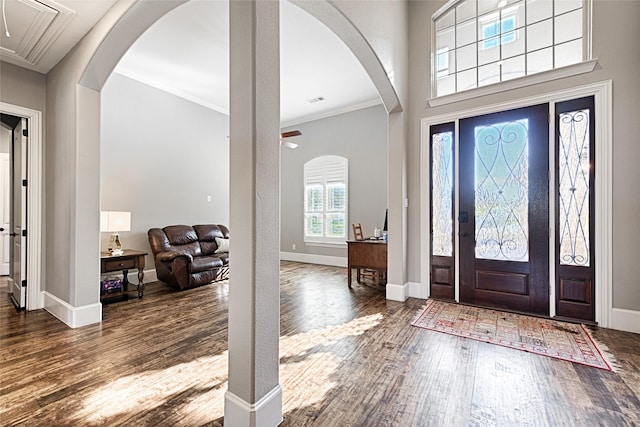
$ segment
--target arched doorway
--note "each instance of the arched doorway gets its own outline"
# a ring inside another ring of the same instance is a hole
[[[278,44],[261,39],[272,37],[277,26],[277,18],[270,22],[274,15],[273,5],[267,3],[233,2],[234,7],[241,9],[231,13],[231,33],[239,37],[239,44],[231,47],[233,74],[234,51],[237,57],[236,72],[249,82],[249,93],[242,83],[231,86],[231,94],[241,99],[248,94],[255,101],[256,89],[261,92],[260,103],[275,103],[257,106],[259,117],[255,116],[254,104],[247,100],[238,110],[231,109],[231,141],[242,141],[235,156],[232,151],[231,200],[232,218],[235,202],[240,212],[243,206],[251,206],[248,216],[239,218],[238,227],[231,223],[237,243],[234,250],[247,251],[249,281],[263,280],[277,288],[278,256],[267,250],[269,245],[277,241],[277,216],[277,181],[270,166],[277,165],[277,146],[264,134],[277,138],[279,126],[277,116],[267,110],[278,102],[278,93],[268,84],[273,75],[268,68],[278,56],[265,57],[257,45],[270,49]],[[278,319],[277,310],[268,311],[263,298],[267,297],[271,308],[278,303],[272,290],[254,286],[247,317],[247,307],[231,295],[229,338],[230,351],[239,356],[235,367],[231,363],[225,413],[227,421],[246,420],[248,424],[263,416],[257,412],[268,406],[267,411],[278,411],[281,392],[277,383],[278,347],[277,343]],[[98,43],[79,80],[80,85],[75,88],[75,133],[73,137],[87,142],[86,146],[78,144],[76,156],[87,156],[95,165],[97,154],[93,140],[99,133],[100,91],[114,66],[136,37],[163,15],[183,2],[163,2],[160,11],[156,2],[137,2],[114,19],[112,27]],[[377,56],[364,37],[342,13],[329,3],[316,2],[325,5],[311,12],[314,16],[326,14],[323,21],[340,29],[340,36],[357,55],[380,92],[384,104],[389,114],[389,138],[394,144],[390,161],[399,164],[399,173],[392,185],[400,190],[389,192],[395,196],[390,202],[390,231],[398,230],[390,241],[391,251],[398,254],[397,262],[390,264],[390,279],[396,277],[401,287],[405,282],[404,249],[404,124],[399,99]],[[93,249],[99,246],[96,234],[97,221],[93,220],[76,224],[71,237],[76,239],[70,247],[88,246]],[[75,179],[84,183],[71,197],[76,201],[89,189],[95,190],[96,174],[83,165],[75,175]],[[99,201],[95,192],[86,204],[74,205],[76,216],[97,216]],[[74,281],[98,275],[94,266],[74,273]],[[234,174],[233,169],[248,171],[252,182],[247,183],[241,174]],[[257,324],[270,330],[268,339],[255,329]],[[83,257],[74,252],[71,264],[80,265]],[[241,52],[257,52],[256,58],[242,57]],[[84,295],[76,294],[70,299],[83,303]],[[272,421],[280,414],[272,412],[265,416]],[[247,41],[243,36],[250,27],[253,31]],[[268,255],[255,264],[257,246],[259,256]],[[246,314],[234,319],[233,313],[241,310]],[[258,189],[264,195],[275,189],[267,198],[257,196]],[[266,75],[254,72],[257,64]],[[240,125],[234,125],[234,118],[240,120]],[[63,79],[62,72],[53,79]],[[255,19],[256,13],[266,20]],[[248,350],[244,356],[243,345]]]
[[[356,56],[376,87],[389,116],[388,126],[389,158],[388,200],[389,206],[389,257],[387,295],[388,299],[405,300],[408,296],[406,273],[406,168],[405,155],[406,126],[399,97],[376,53],[361,32],[336,6],[324,1],[316,2],[294,2],[326,25],[340,37]],[[139,2],[125,10],[117,11],[113,10],[112,26],[104,35],[103,39],[94,42],[96,46],[79,77],[77,120],[78,124],[77,135],[99,135],[99,98],[97,94],[122,56],[139,36],[166,13],[187,1],[177,0],[170,2],[155,3]],[[101,318],[100,310],[93,305],[83,317],[90,323]],[[66,229],[61,227],[60,232],[54,239],[67,239],[68,234],[62,235]],[[90,247],[99,247],[99,239],[91,239]],[[88,227],[84,232],[91,233]],[[78,208],[84,210],[87,205]]]

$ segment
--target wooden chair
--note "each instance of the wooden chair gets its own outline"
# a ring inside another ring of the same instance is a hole
[[[364,240],[364,237],[361,224],[359,223],[357,224],[352,224],[353,231],[355,240],[360,240],[358,241]]]
[[[366,269],[362,269],[358,268],[357,271],[357,282],[359,283],[366,278],[371,279],[378,283],[380,282],[380,276],[377,270]],[[365,240],[361,224],[359,223],[357,224],[352,224],[353,231],[355,240],[360,241]]]

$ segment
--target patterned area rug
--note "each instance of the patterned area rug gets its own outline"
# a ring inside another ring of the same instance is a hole
[[[428,300],[426,306],[412,323],[413,326],[490,343],[586,365],[606,370],[612,369],[584,326],[547,319],[433,300]]]

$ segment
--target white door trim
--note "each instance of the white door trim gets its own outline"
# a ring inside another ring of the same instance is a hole
[[[0,162],[5,163],[4,168],[0,167],[0,172],[3,174],[0,177],[0,195],[3,199],[0,204],[0,208],[6,211],[6,217],[4,212],[0,213],[0,223],[5,226],[5,230],[0,236],[0,245],[2,245],[2,250],[0,250],[0,254],[2,258],[7,258],[7,261],[5,265],[4,259],[0,259],[0,275],[8,275],[10,271],[9,260],[8,261],[10,250],[9,245],[10,239],[9,232],[10,223],[9,214],[10,203],[9,199],[10,191],[9,187],[10,179],[9,173],[10,169],[9,164],[9,153],[0,153]]]
[[[429,175],[429,128],[433,125],[450,122],[456,122],[463,118],[503,111],[543,103],[554,103],[593,95],[595,99],[595,157],[598,165],[595,172],[595,246],[598,252],[595,262],[595,276],[596,322],[603,327],[611,327],[612,299],[612,172],[612,81],[608,80],[573,88],[546,93],[513,101],[425,118],[421,119],[421,193],[420,197],[421,209],[420,227],[421,233],[421,283],[419,295],[408,295],[411,297],[428,298],[430,291],[430,258],[429,249],[430,221],[429,214],[430,210],[428,189],[430,188]],[[555,314],[555,296],[550,294],[550,313]],[[459,280],[456,266],[456,300],[458,297]],[[457,222],[455,220],[455,247],[458,248]],[[554,191],[550,191],[550,206],[554,205]],[[456,193],[455,208],[458,212],[457,184],[456,179]],[[555,233],[551,230],[551,245],[554,245]],[[555,287],[551,286],[552,293]]]
[[[26,280],[27,278],[27,293],[26,310],[32,310],[44,308],[44,299],[42,290],[42,251],[44,246],[43,223],[42,215],[43,211],[43,127],[42,112],[35,110],[11,104],[0,102],[0,112],[28,119],[29,139],[29,145],[27,162],[28,166],[28,191],[27,202],[28,206],[27,221],[27,252],[28,262]]]

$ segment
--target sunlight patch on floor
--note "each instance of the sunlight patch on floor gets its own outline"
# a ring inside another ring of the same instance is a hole
[[[130,375],[119,378],[92,392],[83,400],[81,408],[74,414],[74,418],[88,421],[92,423],[104,422],[113,417],[144,412],[164,405],[171,399],[190,390],[198,397],[194,401],[205,400],[208,420],[223,416],[223,405],[212,405],[212,402],[221,401],[226,389],[228,366],[228,352],[219,355],[200,358],[190,362],[177,364],[162,370],[145,371],[138,374]],[[192,425],[188,419],[184,419],[184,425]],[[184,411],[184,415],[188,417],[190,412]],[[202,409],[193,412],[202,414]]]
[[[340,343],[340,354],[330,347],[339,341],[361,335],[370,329],[378,325],[383,317],[381,313],[358,318],[346,323],[294,335],[281,337],[280,344],[280,379],[283,390],[283,413],[299,408],[312,405],[323,401],[329,391],[337,385],[333,378],[340,366],[357,347],[355,339],[350,347],[347,343]]]
[[[224,409],[224,394],[227,390],[228,362],[228,351],[218,355],[199,358],[189,362],[176,364],[165,369],[146,371],[116,379],[85,397],[73,418],[91,423],[105,423],[114,418],[121,420],[165,406],[172,417],[172,426],[189,426],[201,424],[222,417]],[[280,379],[283,389],[283,412],[320,402],[336,384],[332,377],[342,363],[357,347],[356,340],[350,346],[348,342],[340,342],[339,353],[331,347],[338,342],[360,335],[379,324],[383,314],[375,314],[354,319],[348,323],[335,325],[290,336],[280,337]]]

